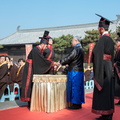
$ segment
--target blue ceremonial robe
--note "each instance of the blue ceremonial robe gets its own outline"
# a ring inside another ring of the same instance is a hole
[[[80,104],[85,103],[84,96],[84,72],[76,72],[73,70],[70,72],[68,72],[67,88],[67,102],[70,102],[76,104]]]

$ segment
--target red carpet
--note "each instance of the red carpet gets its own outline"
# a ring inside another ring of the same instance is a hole
[[[26,106],[22,107],[13,108],[11,109],[1,110],[0,113],[0,120],[94,120],[94,118],[98,117],[98,115],[91,113],[92,96],[92,93],[88,93],[90,94],[86,94],[86,102],[87,103],[83,104],[83,108],[79,110],[70,110],[64,109],[55,113],[51,113],[39,112],[30,112]],[[120,120],[120,106],[115,106],[115,112],[113,118],[113,120]],[[117,102],[116,100],[115,102]]]

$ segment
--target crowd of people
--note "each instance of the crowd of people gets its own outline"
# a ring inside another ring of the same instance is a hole
[[[86,76],[85,81],[88,81],[90,79],[94,79],[94,85],[95,83],[93,95],[92,110],[93,113],[102,115],[100,117],[95,119],[96,120],[112,120],[113,115],[114,111],[114,98],[119,100],[118,104],[116,105],[120,105],[120,34],[118,33],[119,37],[116,40],[116,53],[114,56],[114,43],[108,32],[109,25],[112,22],[105,18],[100,15],[96,14],[96,15],[100,17],[98,28],[100,35],[100,37],[92,52],[92,58],[93,68],[90,68],[86,71],[83,66],[84,60],[84,52],[81,44],[81,40],[79,36],[74,36],[71,41],[71,43],[73,47],[73,49],[68,55],[57,62],[54,62],[54,58],[55,56],[53,48],[52,50],[52,46],[53,42],[52,39],[49,35],[49,31],[45,31],[43,37],[40,37],[41,41],[40,40],[40,44],[33,48],[29,54],[27,59],[26,62],[22,59],[18,60],[19,65],[15,65],[8,56],[1,56],[0,59],[0,94],[1,96],[7,84],[11,85],[11,90],[12,92],[13,84],[15,82],[19,84],[21,88],[21,100],[23,101],[27,101],[28,103],[29,108],[30,106],[31,96],[33,83],[32,81],[34,73],[35,74],[55,74],[56,72],[54,68],[55,68],[56,65],[59,69],[61,65],[62,66],[65,66],[64,70],[61,70],[68,74],[67,75],[67,102],[73,103],[67,108],[71,110],[77,109],[81,109],[82,108],[82,104],[85,103],[84,92],[84,73],[85,71],[87,77]],[[89,76],[91,72],[92,72],[91,76]],[[24,70],[22,69],[23,67],[24,65]],[[22,76],[20,74],[24,73]]]
[[[17,64],[13,62],[12,58],[11,58],[7,55],[1,55],[0,58],[0,98],[1,98],[3,94],[6,89],[6,87],[8,84],[10,88],[10,92],[13,92],[14,84],[15,83],[19,84],[20,88],[22,87],[22,79],[23,71],[25,63],[25,60],[21,58],[19,59]]]

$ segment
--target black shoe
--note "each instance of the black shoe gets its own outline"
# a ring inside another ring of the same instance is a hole
[[[117,101],[119,102],[114,104],[120,106],[120,101]]]
[[[112,120],[112,118],[113,114],[109,115],[103,115],[98,118],[94,119],[97,120]]]
[[[80,109],[82,108],[82,105],[80,104],[74,104],[70,107],[67,108],[73,110]]]
[[[93,119],[96,120],[106,120],[102,117],[104,116],[100,116],[99,118]]]
[[[109,114],[111,115],[103,115],[104,120],[112,120],[112,118],[113,114]]]

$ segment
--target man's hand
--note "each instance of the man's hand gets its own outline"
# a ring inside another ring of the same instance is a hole
[[[54,67],[55,66],[59,66],[59,63],[57,62],[53,62]]]

